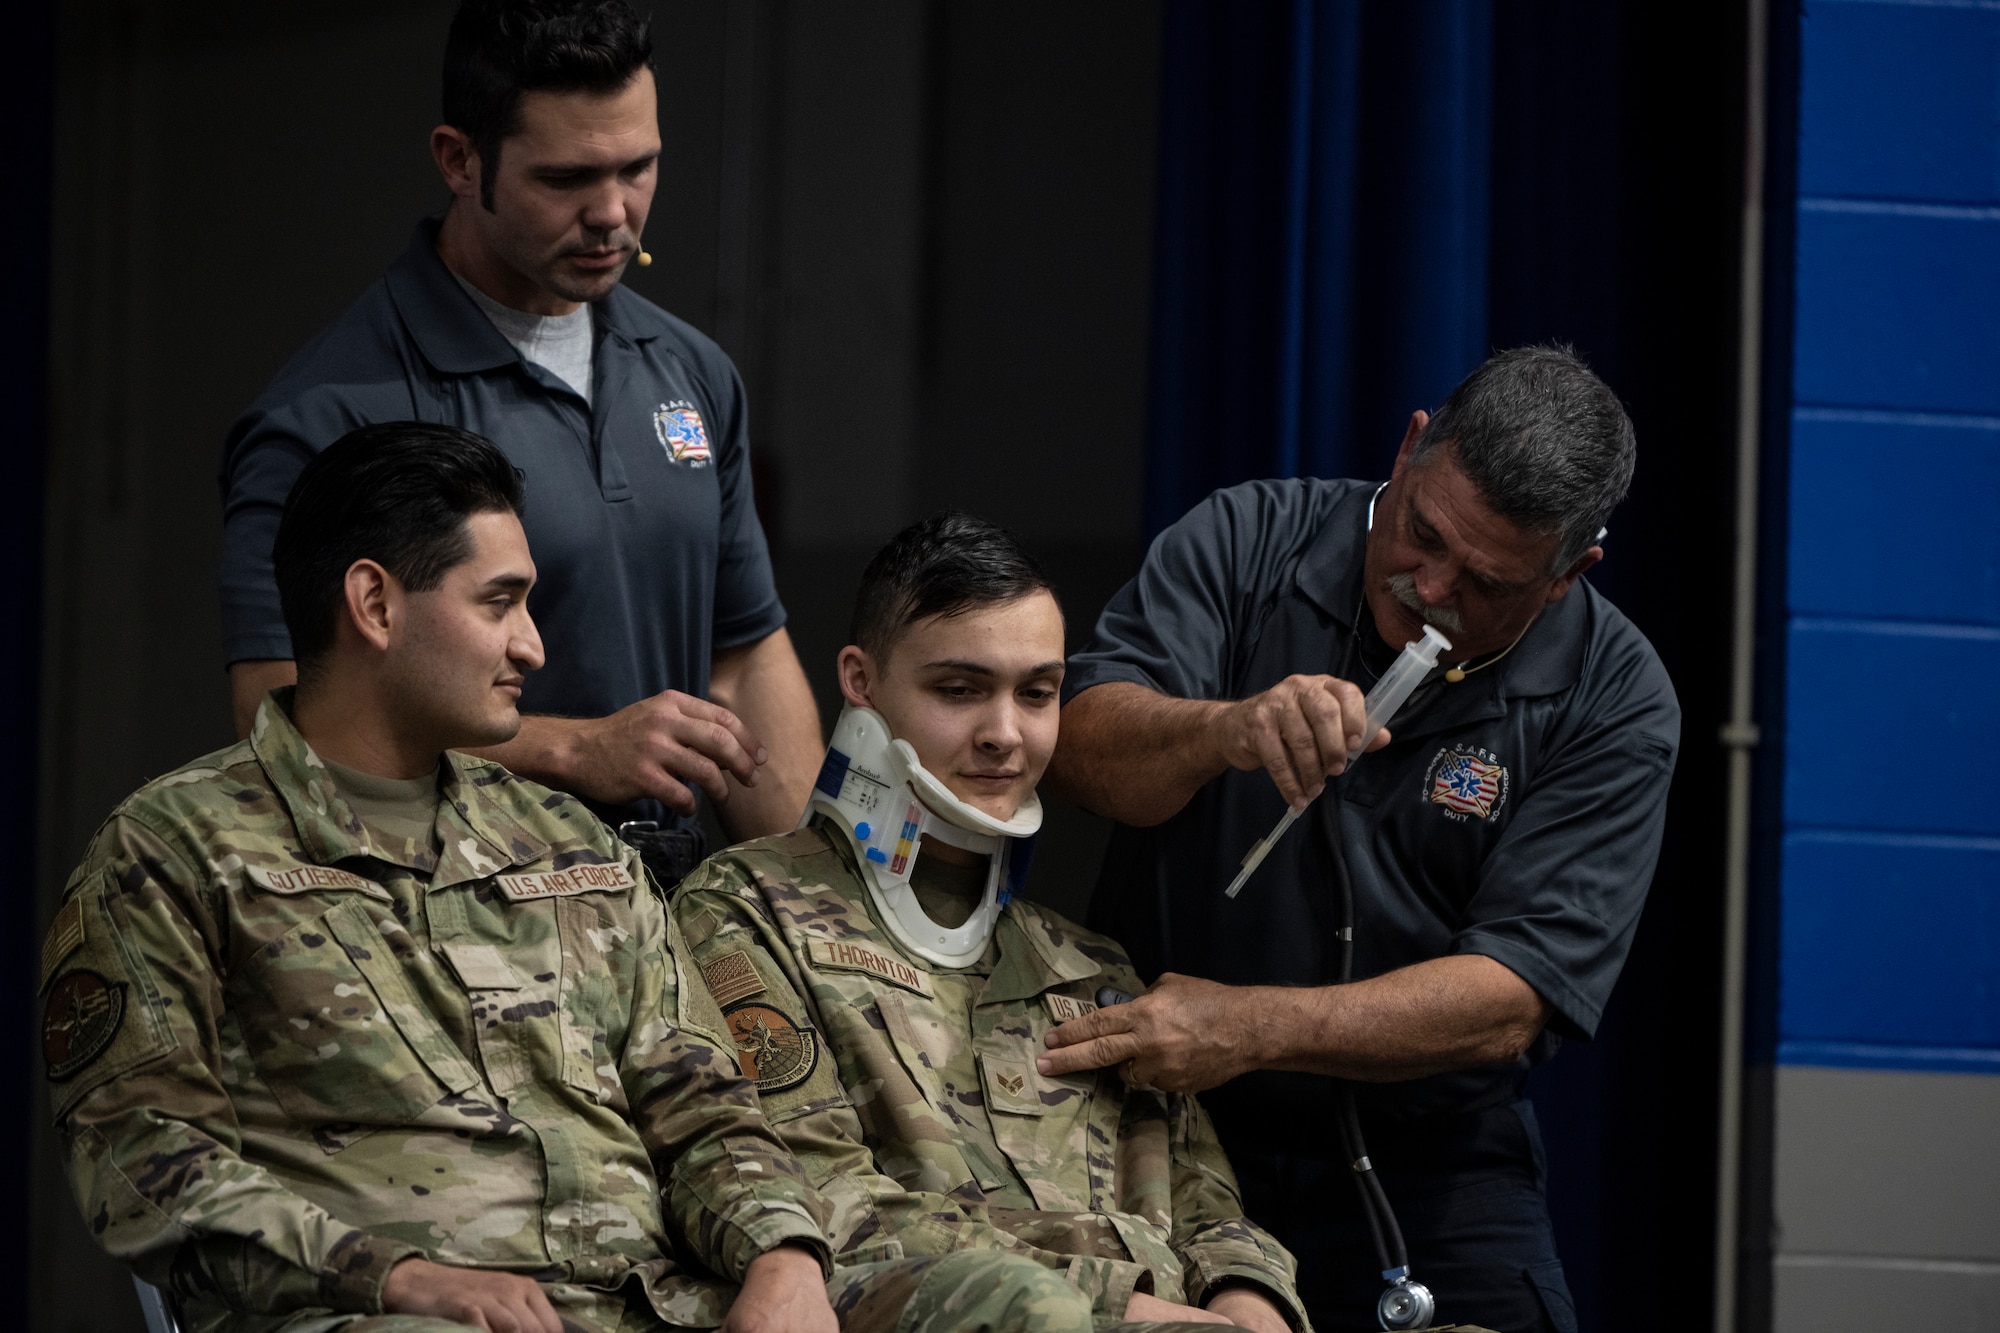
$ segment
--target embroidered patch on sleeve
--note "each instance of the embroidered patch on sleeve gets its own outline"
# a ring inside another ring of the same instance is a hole
[[[85,940],[81,899],[72,897],[60,910],[52,922],[41,952],[41,972],[37,992],[46,989],[58,966],[70,956]]]
[[[711,960],[702,970],[703,978],[719,1006],[727,1006],[767,989],[747,954],[740,950],[733,950]]]
[[[930,998],[935,994],[929,975],[902,959],[882,951],[849,941],[813,940],[808,947],[808,960],[820,968],[863,972]]]
[[[1050,993],[1043,996],[1045,1005],[1056,1023],[1060,1024],[1096,1011],[1098,1006],[1093,1002],[1062,995]]]
[[[737,1048],[739,1065],[744,1075],[755,1082],[761,1094],[782,1091],[804,1082],[813,1073],[818,1057],[817,1034],[794,1023],[792,1019],[771,1005],[745,1002],[724,1010],[725,1020]]]
[[[512,903],[604,891],[629,891],[635,887],[635,881],[622,865],[614,863],[572,865],[564,870],[497,876],[495,881],[503,895]]]
[[[125,1008],[125,984],[111,982],[95,971],[79,969],[63,975],[52,987],[46,1004],[42,1040],[47,1079],[58,1084],[68,1080],[101,1055],[111,1044],[121,1026]]]

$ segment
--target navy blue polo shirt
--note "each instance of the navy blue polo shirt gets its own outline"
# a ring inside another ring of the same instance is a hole
[[[1363,1116],[1378,1123],[1511,1101],[1528,1066],[1553,1054],[1559,1035],[1589,1037],[1630,947],[1657,856],[1679,730],[1679,706],[1665,672],[1643,634],[1581,579],[1563,600],[1547,608],[1511,653],[1454,685],[1435,672],[1391,724],[1393,743],[1355,763],[1340,779],[1340,825],[1356,896],[1355,979],[1462,952],[1493,957],[1527,981],[1554,1009],[1551,1027],[1523,1060],[1396,1084],[1360,1086]],[[1064,699],[1106,682],[1127,681],[1182,698],[1242,699],[1297,673],[1340,673],[1367,689],[1403,645],[1383,645],[1361,603],[1367,511],[1376,483],[1310,480],[1253,482],[1218,492],[1157,538],[1138,576],[1110,601],[1087,648],[1070,659]],[[1285,805],[1266,771],[1225,772],[1158,828],[1116,828],[1092,903],[1091,924],[1124,942],[1145,976],[1171,970],[1235,984],[1322,984],[1337,979],[1338,899],[1326,836],[1311,814],[1297,823],[1233,901],[1222,895],[1250,846],[1281,818]],[[1331,1078],[1260,1071],[1203,1096],[1221,1126],[1245,1136],[1271,1134],[1275,1118],[1323,1128],[1334,1106]],[[1286,1150],[1337,1149],[1314,1129]]]
[[[528,677],[521,702],[524,712],[600,717],[668,688],[706,697],[712,653],[762,639],[785,623],[752,497],[744,390],[726,354],[694,328],[621,286],[595,303],[594,408],[558,377],[521,357],[453,278],[436,254],[437,221],[428,219],[384,278],[292,360],[229,432],[220,470],[225,522],[220,587],[227,661],[293,656],[272,574],[271,553],[283,503],[308,457],[359,425],[409,419],[458,425],[492,439],[525,475],[524,529],[540,576],[528,602],[545,644],[546,666]]]

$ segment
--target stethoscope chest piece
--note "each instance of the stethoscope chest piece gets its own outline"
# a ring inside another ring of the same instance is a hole
[[[1384,1330],[1414,1330],[1430,1327],[1434,1313],[1434,1300],[1428,1288],[1409,1279],[1405,1270],[1378,1298],[1377,1308],[1378,1320]]]

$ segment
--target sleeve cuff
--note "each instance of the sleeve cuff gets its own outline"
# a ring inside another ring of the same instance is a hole
[[[396,1264],[409,1257],[425,1257],[425,1251],[414,1245],[390,1241],[361,1232],[354,1232],[354,1243],[343,1242],[329,1258],[331,1264],[320,1280],[328,1305],[336,1311],[376,1315],[388,1313],[383,1306],[383,1287],[390,1272]]]
[[[1551,1025],[1560,1035],[1584,1041],[1592,1039],[1602,1012],[1601,1005],[1578,991],[1561,972],[1535,951],[1503,936],[1481,932],[1475,929],[1454,942],[1454,952],[1488,957],[1506,967],[1539,994],[1552,1008]]]
[[[1150,1270],[1144,1265],[1131,1261],[1085,1256],[1074,1256],[1065,1274],[1067,1281],[1091,1298],[1093,1314],[1104,1315],[1114,1322],[1122,1320],[1131,1298],[1142,1282],[1150,1283]]]
[[[1060,694],[1061,701],[1066,704],[1092,687],[1111,683],[1128,683],[1138,685],[1156,693],[1169,694],[1152,676],[1141,667],[1121,661],[1094,661],[1077,665],[1065,676]]]
[[[782,603],[774,593],[769,601],[749,612],[726,618],[719,618],[711,625],[711,652],[722,652],[760,642],[788,624],[788,616]]]
[[[743,1263],[745,1275],[750,1263],[763,1254],[787,1245],[806,1248],[814,1255],[821,1269],[823,1281],[831,1281],[835,1270],[835,1266],[831,1249],[824,1237],[816,1230],[802,1230],[796,1234],[783,1236],[751,1254]],[[740,1274],[736,1279],[739,1285],[743,1279]]]
[[[794,1208],[775,1203],[768,1206],[748,1229],[730,1228],[724,1254],[720,1256],[724,1276],[740,1285],[746,1276],[750,1263],[763,1254],[788,1243],[805,1245],[817,1257],[825,1277],[830,1279],[833,1273],[832,1254],[825,1236],[803,1207]]]
[[[1294,1295],[1272,1283],[1270,1275],[1251,1268],[1229,1267],[1206,1279],[1197,1278],[1196,1283],[1201,1289],[1189,1293],[1192,1304],[1205,1309],[1207,1302],[1220,1292],[1235,1287],[1249,1287],[1270,1300],[1297,1333],[1305,1333],[1309,1326],[1303,1306]]]

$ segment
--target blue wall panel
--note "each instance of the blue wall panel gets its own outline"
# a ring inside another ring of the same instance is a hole
[[[2000,415],[2000,228],[2000,208],[1962,208],[1931,205],[1884,205],[1806,200],[1798,205],[1794,396],[1797,403]]]
[[[2000,762],[2000,629],[1795,619],[1789,632],[1784,815],[1788,828],[1803,826],[2000,836],[2000,787],[1990,777]]]
[[[1778,1015],[1780,1060],[1870,1067],[2000,1070],[2000,806],[1984,776],[2000,747],[2000,4],[1990,0],[1810,0],[1799,9],[1797,199],[1793,222],[1786,648]]]
[[[1813,2],[1806,6],[1801,49],[1803,80],[1800,110],[1799,194],[1979,204],[2000,203],[2000,6]]]
[[[1789,834],[1784,847],[1783,995],[1780,1014],[1780,1037],[1790,1041],[2000,1049],[2000,840],[1906,838],[1808,831]]]
[[[1922,416],[1805,408],[1793,414],[1788,574],[1790,607],[1795,614],[2000,624],[2000,418]]]

